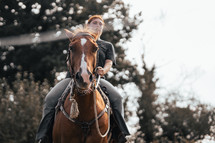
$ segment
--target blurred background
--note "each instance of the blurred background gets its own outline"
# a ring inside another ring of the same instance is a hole
[[[0,143],[30,143],[34,142],[35,136],[42,114],[42,109],[43,101],[46,95],[54,85],[64,78],[67,70],[65,62],[69,41],[66,37],[63,29],[68,29],[72,30],[84,25],[87,19],[92,15],[96,14],[103,15],[106,25],[101,38],[114,44],[117,57],[117,65],[113,67],[106,77],[119,90],[123,97],[125,112],[125,118],[131,134],[128,142],[136,143],[151,142],[215,142],[214,134],[215,132],[215,115],[213,97],[213,91],[215,84],[215,78],[214,74],[215,70],[214,58],[215,16],[214,2],[212,0],[202,1],[203,0],[178,1],[162,0],[164,1],[128,0],[76,0],[72,1],[60,0],[33,0],[29,1],[25,0],[16,0],[12,1],[0,0]]]

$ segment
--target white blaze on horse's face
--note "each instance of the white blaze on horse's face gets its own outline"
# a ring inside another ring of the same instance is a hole
[[[87,62],[85,61],[86,57],[85,59],[85,55],[83,52],[82,56],[81,63],[80,69],[81,67],[81,77],[82,77],[84,82],[86,83],[90,83],[90,79],[89,81],[90,75],[88,73]],[[84,46],[87,41],[85,38],[82,38],[81,41],[81,45]]]
[[[87,41],[85,38],[81,38],[81,45],[84,46]]]

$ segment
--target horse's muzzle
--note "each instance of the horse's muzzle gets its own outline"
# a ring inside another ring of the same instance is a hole
[[[84,73],[80,71],[81,72],[77,72],[75,76],[76,81],[79,87],[79,88],[84,89],[88,89],[93,79],[93,77],[92,73],[88,71]]]

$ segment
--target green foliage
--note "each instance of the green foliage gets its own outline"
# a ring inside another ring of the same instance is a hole
[[[21,143],[25,143],[34,142],[35,138],[35,134],[37,130],[41,117],[42,111],[42,107],[43,99],[49,90],[50,87],[46,81],[41,84],[34,81],[32,74],[28,75],[27,73],[22,77],[19,72],[16,76],[16,80],[13,84],[13,90],[9,87],[7,82],[4,78],[0,80],[0,117],[0,143],[12,143],[16,142]],[[31,77],[29,79],[25,77]]]

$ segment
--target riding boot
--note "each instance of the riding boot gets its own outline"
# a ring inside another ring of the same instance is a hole
[[[55,112],[55,107],[57,104],[59,99],[66,88],[71,80],[70,78],[67,78],[61,81],[56,85],[55,85],[52,89],[47,95],[45,99],[43,110],[43,114],[42,119],[39,126],[38,130],[36,134],[36,141],[40,141],[40,139],[42,143],[52,143],[52,132],[54,120]],[[42,141],[45,140],[47,141]]]
[[[51,135],[54,121],[55,109],[56,108],[51,109],[46,107],[44,107],[44,115],[40,123],[37,134],[36,135],[36,140],[39,141],[41,139],[43,143],[43,140],[47,140],[46,141],[45,143],[52,143],[52,137]]]
[[[130,134],[126,125],[124,118],[123,119],[121,112],[120,114],[119,110],[113,109],[113,113],[118,125],[120,129],[124,135],[130,135]]]
[[[128,135],[130,135],[130,134],[124,120],[124,118],[123,118],[121,113],[119,112],[117,111],[119,110],[111,109],[113,110],[113,114],[115,115],[113,115],[117,125],[120,131],[116,134],[118,134],[116,138],[118,138],[118,142],[120,143],[124,143],[126,142],[126,138],[124,138]]]

